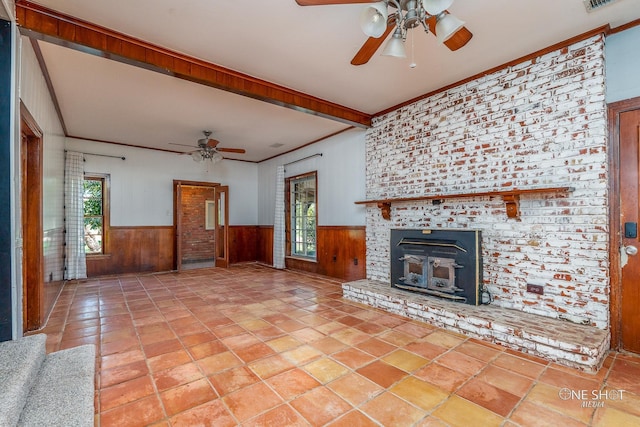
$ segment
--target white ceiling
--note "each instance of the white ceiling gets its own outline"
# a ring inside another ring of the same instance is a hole
[[[359,17],[363,4],[300,7],[294,0],[109,0],[37,0],[40,5],[175,51],[366,113],[372,114],[606,24],[614,28],[640,18],[640,0],[620,0],[587,14],[582,0],[457,0],[448,10],[464,21],[474,36],[466,46],[454,53],[437,42],[434,36],[417,29],[411,32],[407,41],[409,56],[413,45],[414,57],[406,60],[376,55],[365,66],[352,66],[349,62],[367,38],[359,29]],[[211,129],[222,147],[245,148],[246,155],[224,154],[229,158],[260,161],[350,127],[343,123],[234,94],[44,42],[39,42],[69,136],[177,151],[190,150],[170,143],[195,144],[204,129]],[[412,59],[418,67],[409,68]],[[269,146],[282,143],[277,149]]]

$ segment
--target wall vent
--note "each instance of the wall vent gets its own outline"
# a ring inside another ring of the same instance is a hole
[[[583,0],[587,12],[592,12],[597,9],[607,5],[613,3],[618,0]]]

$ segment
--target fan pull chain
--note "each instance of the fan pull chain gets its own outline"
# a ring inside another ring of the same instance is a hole
[[[416,62],[415,64],[414,49],[414,40],[415,38],[413,34],[410,35],[411,41],[411,62],[409,66],[411,68],[416,68],[417,66]]]

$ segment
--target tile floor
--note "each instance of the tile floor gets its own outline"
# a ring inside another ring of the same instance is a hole
[[[96,397],[96,426],[374,426],[640,426],[640,357],[612,352],[598,374],[588,374],[341,299],[340,283],[327,278],[277,270],[254,264],[245,264],[226,269],[202,269],[189,272],[103,278],[65,285],[45,330],[49,352],[90,342],[97,346]]]

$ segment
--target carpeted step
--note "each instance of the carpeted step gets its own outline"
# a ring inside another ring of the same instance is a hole
[[[46,355],[46,335],[40,334],[26,337],[15,340],[0,343],[0,427],[15,426],[19,419],[27,400],[31,387],[35,382]]]
[[[95,345],[84,345],[79,347],[72,348],[52,353],[47,356],[29,395],[28,399],[18,423],[19,426],[75,427],[94,426]]]

